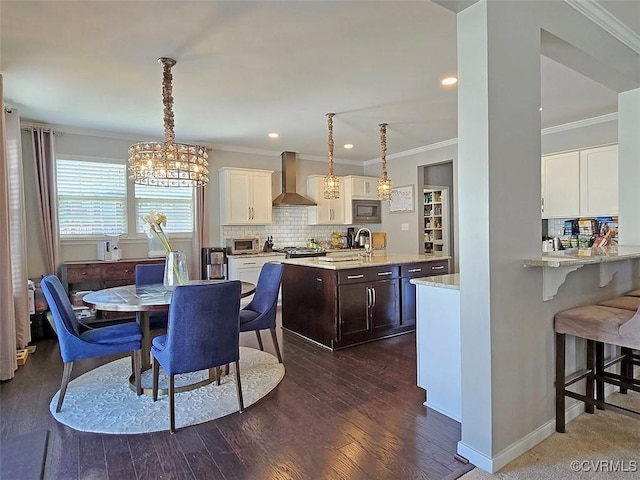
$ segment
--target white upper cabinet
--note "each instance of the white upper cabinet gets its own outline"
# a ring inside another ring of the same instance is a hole
[[[580,211],[582,216],[602,216],[618,214],[618,145],[613,145],[586,150],[580,152]]]
[[[618,151],[617,145],[612,145],[584,150],[546,156],[542,157],[542,218],[562,218],[608,216],[618,214]]]
[[[336,199],[325,199],[323,195],[323,186],[324,176],[320,175],[312,175],[307,178],[307,196],[314,200],[318,205],[308,207],[308,225],[341,225],[345,223],[345,183],[344,178],[340,178],[340,198]]]
[[[225,167],[219,170],[221,217],[221,224],[226,225],[259,224],[272,224],[272,171]]]
[[[355,176],[351,175],[343,177],[344,181],[345,199],[351,200],[352,199],[377,199],[377,185],[378,177],[373,177]]]
[[[569,152],[560,154],[546,156],[542,157],[542,218],[561,218],[578,217],[580,213],[580,159],[579,152]]]

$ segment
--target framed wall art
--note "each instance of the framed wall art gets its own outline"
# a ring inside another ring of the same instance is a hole
[[[414,211],[414,185],[408,185],[406,186],[396,187],[391,189],[391,196],[389,206],[390,213],[395,213],[410,212]]]

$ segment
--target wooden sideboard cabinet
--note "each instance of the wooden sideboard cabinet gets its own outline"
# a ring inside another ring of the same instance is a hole
[[[70,296],[79,291],[98,290],[118,286],[135,284],[135,266],[139,264],[150,264],[165,263],[165,258],[144,258],[142,259],[128,259],[110,262],[106,261],[73,261],[61,263],[61,281]],[[113,320],[132,317],[130,315],[123,317],[123,313],[113,312],[99,312],[95,321]]]

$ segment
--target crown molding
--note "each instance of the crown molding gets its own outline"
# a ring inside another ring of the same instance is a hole
[[[565,0],[565,2],[610,34],[619,40],[637,53],[640,53],[640,36],[616,17],[603,7],[595,0]]]
[[[458,139],[456,138],[451,139],[436,143],[419,147],[401,152],[395,153],[387,156],[387,160],[392,160],[401,158],[442,148],[458,144]],[[381,162],[381,158],[379,157],[363,162],[363,166],[367,166],[376,164]]]
[[[563,124],[542,129],[540,134],[545,135],[552,134],[574,129],[615,121],[619,118],[617,112],[600,116]]]

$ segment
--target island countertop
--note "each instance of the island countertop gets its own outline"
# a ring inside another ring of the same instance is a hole
[[[640,258],[640,246],[625,246],[620,245],[616,246],[601,248],[584,248],[542,253],[542,257],[524,260],[523,267],[567,267],[610,262],[616,262],[631,259]]]
[[[409,282],[418,286],[425,286],[459,290],[459,273],[455,273],[453,274],[439,275],[435,276],[414,278]]]
[[[449,260],[451,256],[442,256],[411,254],[393,254],[389,253],[379,254],[374,254],[369,260],[363,257],[356,260],[342,260],[337,257],[310,257],[290,259],[283,259],[281,263],[301,266],[305,266],[333,270],[341,270],[392,265]]]

